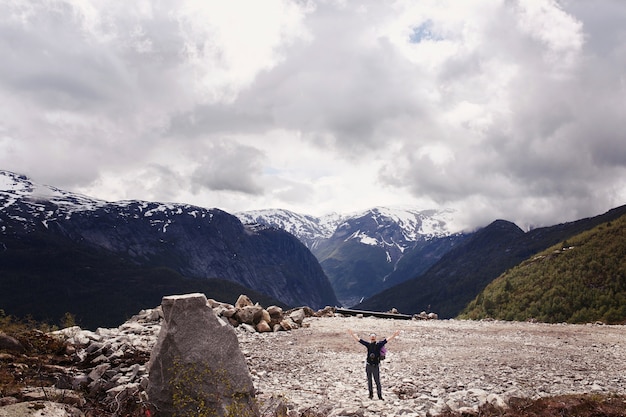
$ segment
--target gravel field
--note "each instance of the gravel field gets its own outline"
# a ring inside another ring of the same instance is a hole
[[[261,404],[275,403],[279,397],[292,409],[300,413],[304,410],[324,411],[332,416],[423,416],[436,414],[446,409],[469,411],[487,402],[502,404],[511,397],[535,398],[572,393],[605,393],[626,394],[626,326],[582,325],[446,320],[417,321],[348,317],[306,318],[303,328],[288,332],[266,333],[249,333],[238,330],[240,345],[248,361]],[[349,337],[348,328],[364,338],[371,332],[377,333],[380,339],[400,329],[401,334],[387,345],[390,354],[380,367],[384,401],[369,400],[365,374],[365,348]]]

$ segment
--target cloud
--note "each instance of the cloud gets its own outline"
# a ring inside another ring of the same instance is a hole
[[[501,8],[491,10],[490,20],[498,24],[479,26],[483,33],[454,32],[453,24],[445,31],[458,41],[457,53],[442,64],[438,74],[446,87],[439,89],[442,99],[437,105],[440,117],[434,121],[439,131],[436,141],[452,154],[443,165],[425,157],[424,148],[402,148],[389,168],[383,170],[383,177],[395,184],[408,184],[413,194],[430,196],[442,205],[479,200],[485,210],[525,224],[547,221],[560,215],[570,218],[598,210],[613,203],[622,204],[614,195],[607,195],[603,184],[612,182],[624,174],[623,144],[615,125],[621,125],[618,107],[605,106],[617,98],[618,92],[606,90],[597,83],[596,61],[584,50],[584,25],[575,17],[567,14],[556,2],[504,2]],[[595,156],[606,155],[605,149],[617,151],[614,163],[606,164]],[[620,78],[616,73],[605,80],[607,88]],[[520,204],[520,202],[546,200],[549,204]],[[482,41],[473,48],[473,40],[476,36]],[[598,113],[598,101],[606,107]],[[404,161],[398,171],[397,160]]]
[[[261,194],[263,190],[257,179],[262,170],[263,155],[256,148],[242,146],[232,142],[214,143],[207,148],[199,162],[200,166],[195,169],[192,175],[192,182],[194,187],[200,190],[204,188],[214,191],[221,191],[225,190],[251,194]]]
[[[604,0],[600,6],[583,0],[556,1],[480,0],[469,2],[444,2],[437,0],[350,3],[337,0],[303,1],[288,0],[248,1],[123,1],[33,0],[0,3],[0,101],[11,104],[0,107],[0,167],[26,173],[38,181],[105,199],[138,199],[185,202],[235,211],[276,206],[314,215],[332,211],[353,211],[377,205],[443,206],[457,208],[470,228],[500,217],[528,226],[556,223],[596,214],[626,201],[626,148],[623,137],[625,126],[626,5],[620,0]]]

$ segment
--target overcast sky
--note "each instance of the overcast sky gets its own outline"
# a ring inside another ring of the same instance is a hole
[[[110,201],[133,199],[183,203],[220,208],[229,212],[279,207],[304,214],[321,215],[331,212],[352,212],[376,206],[459,209],[459,222],[468,227],[483,226],[500,217],[522,226],[555,224],[597,214],[626,203],[626,0],[426,0],[394,1],[220,0],[213,1],[69,0],[5,0],[0,3],[0,168],[27,175],[35,181]]]

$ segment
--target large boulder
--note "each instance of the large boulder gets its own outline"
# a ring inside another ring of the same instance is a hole
[[[237,416],[244,417],[259,415],[254,399],[254,389],[245,359],[239,347],[238,340],[233,328],[222,323],[208,305],[206,297],[200,293],[177,296],[170,296],[162,298],[162,307],[164,319],[156,344],[152,351],[148,366],[149,378],[147,393],[149,401],[158,411],[158,416],[187,415]]]

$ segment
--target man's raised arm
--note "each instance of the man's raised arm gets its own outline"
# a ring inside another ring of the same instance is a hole
[[[386,339],[388,342],[392,340],[392,339],[396,337],[400,334],[400,330],[397,330],[392,336]]]
[[[359,342],[360,339],[357,337],[351,329],[348,329],[348,332],[352,337],[355,341]]]

